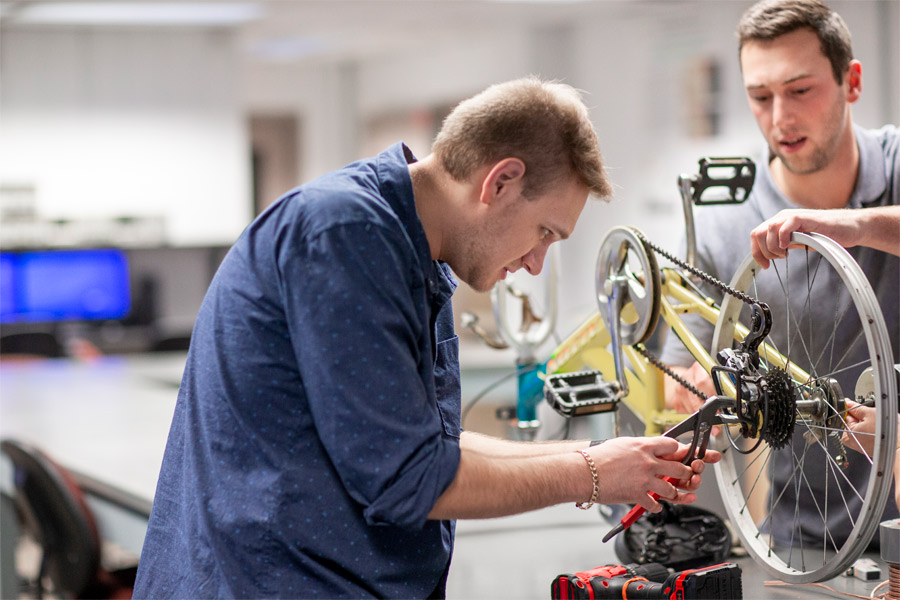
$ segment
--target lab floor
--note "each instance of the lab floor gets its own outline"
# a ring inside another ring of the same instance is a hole
[[[551,581],[559,574],[583,571],[597,566],[618,562],[610,544],[602,544],[601,539],[609,527],[596,510],[581,511],[573,505],[562,505],[530,513],[499,519],[458,521],[456,543],[448,583],[448,598],[532,598],[549,599]]]

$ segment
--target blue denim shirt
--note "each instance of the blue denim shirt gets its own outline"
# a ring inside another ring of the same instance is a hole
[[[428,513],[455,476],[459,462],[460,404],[458,353],[450,299],[456,284],[446,264],[432,261],[425,233],[416,213],[408,164],[416,159],[399,143],[373,159],[360,161],[289,192],[247,228],[223,261],[207,293],[196,322],[141,559],[135,597],[413,598],[442,593],[453,544],[453,523],[426,519]]]

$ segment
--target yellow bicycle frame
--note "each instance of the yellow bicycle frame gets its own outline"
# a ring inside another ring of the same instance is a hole
[[[714,299],[697,294],[696,287],[689,284],[682,273],[672,268],[661,268],[660,273],[661,289],[659,315],[708,374],[716,364],[710,353],[690,330],[680,316],[686,314],[696,314],[715,326],[719,316],[719,309]],[[690,416],[665,408],[664,373],[632,346],[625,346],[621,349],[628,363],[625,373],[629,393],[621,400],[644,423],[646,436],[658,435]],[[611,336],[597,312],[558,346],[547,363],[546,374],[571,372],[587,369],[596,369],[609,381],[616,381],[616,373]],[[804,371],[788,361],[767,343],[759,348],[760,355],[773,364],[789,371],[795,381],[806,381],[809,377]],[[742,341],[748,332],[747,327],[738,323],[735,328],[735,340]],[[731,380],[721,379],[723,390],[730,398],[735,395]],[[627,305],[621,317],[626,320],[634,315],[632,305]]]

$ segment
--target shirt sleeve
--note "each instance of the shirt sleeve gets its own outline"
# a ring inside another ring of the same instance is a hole
[[[364,507],[364,515],[369,524],[388,523],[413,527],[423,525],[434,503],[454,478],[459,462],[458,441],[445,434],[436,400],[427,298],[424,281],[412,248],[400,230],[371,223],[351,223],[331,227],[298,245],[287,238],[279,252],[279,270],[288,326],[315,426],[335,471],[349,495]],[[290,248],[303,247],[301,254]]]

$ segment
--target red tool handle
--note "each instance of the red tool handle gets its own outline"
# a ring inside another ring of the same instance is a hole
[[[643,515],[646,510],[644,507],[638,504],[633,507],[621,520],[613,529],[609,531],[603,539],[604,543],[625,529],[632,525]],[[676,486],[679,480],[670,476],[666,476],[662,479]],[[658,494],[650,491],[649,495],[655,500],[659,498]]]
[[[646,510],[644,507],[638,504],[633,507],[622,519],[621,522],[624,528],[628,528],[642,516]],[[666,476],[662,479],[673,484],[673,485],[677,484],[679,480],[673,477]],[[659,499],[659,494],[650,491],[649,496],[655,500]]]

